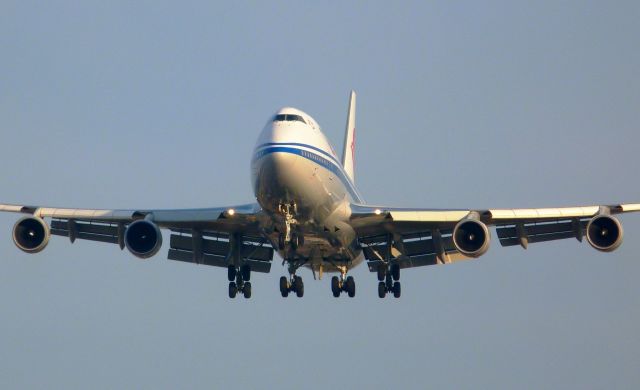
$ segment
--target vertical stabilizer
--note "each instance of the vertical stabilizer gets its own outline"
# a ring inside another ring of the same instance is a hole
[[[352,90],[350,95],[348,113],[345,132],[345,137],[342,158],[342,163],[345,171],[351,180],[355,182],[354,172],[355,158],[355,142],[356,124],[355,120],[356,108],[356,93]]]

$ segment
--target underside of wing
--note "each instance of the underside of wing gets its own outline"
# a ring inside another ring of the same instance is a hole
[[[266,273],[270,271],[274,250],[269,241],[265,237],[238,233],[232,234],[216,231],[185,229],[172,229],[168,259],[199,264],[221,267],[227,267],[233,264],[237,267],[248,266],[252,271]]]
[[[449,263],[482,255],[489,248],[490,234],[488,227],[494,226],[501,246],[519,245],[526,249],[529,244],[569,238],[574,238],[581,242],[585,236],[593,247],[602,251],[612,251],[621,244],[623,233],[621,224],[613,215],[628,212],[640,211],[640,204],[618,204],[614,205],[559,208],[525,209],[447,210],[433,209],[412,209],[351,205],[351,223],[357,233],[359,242],[372,272],[391,264],[397,264],[402,268]]]
[[[426,230],[420,233],[402,234],[389,234],[374,236],[365,236],[358,239],[361,245],[370,270],[374,272],[389,263],[396,263],[402,268],[409,268],[429,265],[444,264],[469,259],[458,251],[453,243],[451,229],[444,230]]]
[[[162,235],[160,229],[165,228],[171,231],[168,259],[200,264],[224,267],[231,265],[249,267],[256,272],[269,272],[274,251],[270,243],[260,234],[259,221],[262,215],[259,205],[254,204],[226,207],[195,209],[151,210],[114,210],[58,208],[0,204],[0,211],[20,213],[26,215],[15,224],[13,236],[15,244],[25,252],[34,253],[43,250],[47,243],[50,235],[68,237],[71,243],[79,239],[116,244],[122,249],[126,248],[137,257],[147,258],[156,254],[162,245]],[[45,222],[45,218],[52,218],[50,223]]]

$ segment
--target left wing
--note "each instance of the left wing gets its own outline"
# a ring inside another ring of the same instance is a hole
[[[612,251],[621,244],[623,235],[622,226],[613,215],[628,212],[640,211],[640,204],[625,204],[561,208],[461,210],[416,209],[389,208],[352,204],[350,220],[369,265],[370,271],[375,272],[380,266],[396,263],[402,268],[448,263],[479,256],[485,253],[489,246],[490,238],[489,226],[495,226],[498,238],[502,246],[520,245],[526,249],[530,243],[534,243],[569,238],[575,238],[580,241],[586,236],[590,244],[600,251]]]
[[[257,272],[269,272],[273,255],[273,249],[270,242],[259,231],[259,220],[262,216],[262,210],[258,204],[250,204],[228,207],[192,209],[157,210],[118,210],[61,208],[0,204],[0,212],[12,212],[21,213],[26,216],[15,224],[13,235],[14,241],[19,248],[30,253],[40,252],[46,245],[50,235],[67,236],[72,243],[77,239],[81,239],[118,244],[121,249],[127,248],[136,256],[146,258],[155,255],[162,245],[161,229],[168,229],[172,232],[170,239],[169,259],[223,267],[234,264],[238,267],[242,265],[248,265]],[[50,226],[43,219],[51,218]]]

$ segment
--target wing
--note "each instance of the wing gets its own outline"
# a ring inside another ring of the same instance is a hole
[[[523,209],[451,210],[429,209],[407,209],[369,206],[354,204],[351,208],[351,222],[372,272],[378,270],[380,266],[394,262],[402,268],[448,263],[479,256],[489,247],[489,232],[485,226],[495,226],[498,238],[502,246],[520,245],[525,249],[532,243],[571,238],[581,241],[586,234],[591,245],[600,250],[607,251],[617,248],[622,240],[622,227],[612,215],[629,212],[640,211],[640,204],[628,204],[559,208]],[[476,246],[465,246],[465,238],[482,237],[484,231],[487,239],[484,246],[478,241]]]
[[[262,210],[258,204],[250,204],[227,207],[192,209],[154,210],[118,210],[58,208],[18,205],[0,204],[0,212],[13,212],[25,214],[30,220],[34,217],[38,219],[51,218],[49,231],[51,235],[66,236],[73,243],[76,239],[80,239],[117,244],[121,249],[125,249],[127,229],[137,221],[146,221],[159,228],[170,230],[170,248],[168,254],[168,259],[222,267],[230,265],[249,265],[252,270],[259,272],[269,272],[274,252],[270,242],[259,231],[259,220],[262,216]],[[46,241],[35,250],[25,250],[29,252],[36,252],[44,248]],[[14,241],[16,241],[16,230],[14,226]]]

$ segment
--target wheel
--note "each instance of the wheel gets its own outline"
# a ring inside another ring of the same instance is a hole
[[[400,282],[395,282],[393,285],[393,293],[395,298],[399,298],[401,295],[401,287]]]
[[[235,298],[237,294],[238,291],[237,286],[235,282],[230,282],[229,285],[229,298]]]
[[[378,294],[379,298],[385,298],[387,292],[385,283],[383,282],[379,282],[378,285]]]
[[[251,298],[252,291],[252,287],[250,282],[246,282],[243,287],[243,293],[245,298]]]
[[[231,265],[229,266],[228,267],[228,280],[231,282],[235,281],[236,277],[236,270],[235,266]]]
[[[353,277],[352,276],[348,276],[346,280],[345,285],[346,290],[349,296],[349,297],[353,298],[355,295],[355,282]]]
[[[331,289],[334,297],[336,297],[336,298],[340,296],[341,290],[339,284],[339,279],[337,276],[333,276],[331,280]]]
[[[282,297],[287,297],[289,292],[288,279],[284,276],[283,275],[280,279],[280,290]]]
[[[379,281],[384,281],[386,274],[386,266],[382,264],[378,266],[377,272],[377,276]]]
[[[400,278],[400,268],[399,264],[393,264],[391,267],[391,271],[392,277],[394,281],[398,281]]]
[[[294,289],[298,298],[303,297],[304,293],[304,284],[302,278],[296,276],[294,280]]]
[[[292,249],[296,250],[298,248],[302,247],[304,244],[304,236],[300,234],[293,234],[290,241]]]
[[[284,250],[285,248],[285,239],[284,234],[280,234],[278,240],[278,246],[279,250]]]
[[[250,279],[251,274],[251,270],[249,265],[245,265],[241,267],[241,271],[242,279],[245,281],[249,281]]]

